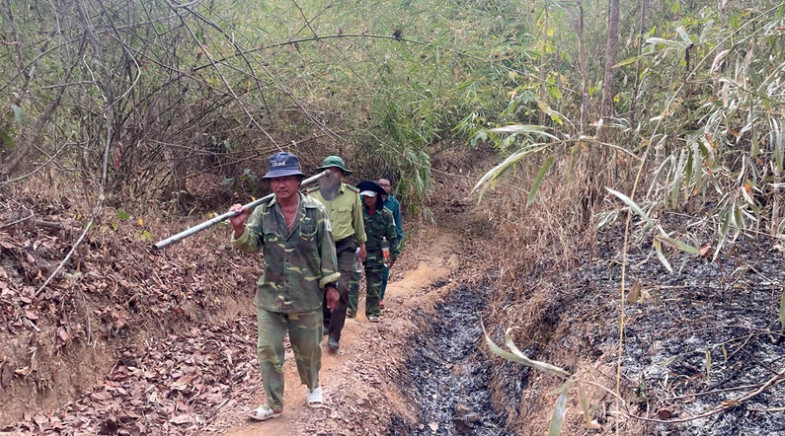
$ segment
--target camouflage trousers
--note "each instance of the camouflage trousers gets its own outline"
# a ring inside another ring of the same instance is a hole
[[[329,336],[339,342],[345,322],[347,311],[352,312],[356,312],[356,301],[354,311],[351,310],[350,296],[353,291],[355,295],[359,286],[359,276],[353,269],[355,252],[357,246],[352,237],[336,242],[336,253],[338,264],[338,270],[341,275],[337,283],[337,287],[339,294],[339,302],[336,308],[331,312],[327,309],[326,300],[323,303],[323,314],[325,331]]]
[[[389,269],[388,267],[384,267],[382,278],[380,293],[380,300],[382,300],[383,301],[389,277]]]
[[[257,354],[267,400],[267,406],[275,410],[282,409],[284,404],[284,378],[283,369],[285,349],[283,341],[287,331],[295,358],[298,372],[301,382],[312,390],[319,386],[319,379],[318,375],[321,365],[322,314],[321,309],[316,311],[300,313],[286,313],[272,312],[257,307],[257,319],[258,331]]]
[[[382,278],[384,273],[384,269],[376,268],[369,268],[365,267],[365,282],[366,286],[365,297],[365,316],[379,316],[381,313],[381,309],[378,302],[382,301],[381,295],[382,291]],[[349,310],[356,314],[358,301],[359,300],[359,289],[358,292],[349,295]]]

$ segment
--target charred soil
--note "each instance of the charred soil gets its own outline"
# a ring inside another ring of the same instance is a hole
[[[418,421],[411,423],[402,418],[394,417],[390,431],[391,435],[513,435],[512,431],[506,429],[506,417],[492,406],[490,382],[490,359],[481,349],[482,332],[480,316],[486,306],[489,290],[488,285],[481,285],[471,288],[463,283],[440,303],[436,305],[435,314],[418,313],[417,324],[423,326],[416,334],[411,336],[407,344],[410,353],[404,364],[399,383],[409,400],[417,405]]]
[[[621,401],[609,393],[615,391],[619,340],[618,319],[620,301],[623,229],[621,224],[599,233],[596,245],[586,248],[570,268],[539,273],[535,267],[516,276],[514,291],[498,292],[490,306],[495,320],[517,328],[514,335],[517,345],[530,357],[558,365],[574,374],[573,378],[605,386],[607,390],[586,387],[593,430],[585,428],[586,417],[578,403],[571,403],[566,420],[570,432],[645,434],[725,435],[730,434],[785,434],[785,415],[782,410],[785,393],[785,339],[778,313],[785,282],[782,253],[773,248],[777,242],[767,237],[741,239],[716,261],[674,250],[667,252],[675,272],[670,273],[653,257],[650,242],[640,243],[628,252],[624,339],[620,375]],[[501,362],[495,366],[494,380],[521,380],[522,395],[511,405],[510,420],[522,435],[545,433],[556,396],[546,392],[559,386],[558,379],[528,369],[512,368]],[[498,383],[497,396],[509,399],[510,384]],[[678,218],[666,223],[671,228],[689,225]],[[503,334],[498,328],[493,336],[497,343],[503,343]]]

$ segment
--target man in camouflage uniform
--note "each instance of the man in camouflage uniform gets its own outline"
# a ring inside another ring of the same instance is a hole
[[[337,305],[338,297],[336,282],[339,277],[333,239],[327,212],[321,204],[299,193],[298,188],[303,177],[296,156],[281,152],[270,157],[268,173],[263,178],[269,180],[271,189],[275,195],[273,199],[256,207],[251,214],[238,203],[229,209],[240,214],[230,219],[233,230],[231,244],[247,254],[262,250],[264,255],[264,272],[258,281],[255,302],[257,309],[258,336],[257,347],[258,359],[266,395],[266,404],[253,411],[250,418],[261,421],[280,416],[284,405],[284,336],[288,332],[301,382],[307,386],[306,397],[309,406],[316,407],[322,405],[322,390],[319,383],[319,372],[321,364],[322,302],[326,298],[328,308],[332,309]]]
[[[367,255],[365,263],[365,271],[367,288],[365,313],[370,322],[379,322],[380,312],[380,300],[382,277],[385,266],[381,247],[383,238],[387,238],[390,248],[390,268],[393,265],[399,253],[399,247],[394,219],[391,211],[383,206],[381,195],[385,191],[377,182],[365,181],[358,184],[364,204],[363,210],[364,224],[367,237]]]
[[[352,293],[356,296],[359,285],[359,272],[355,272],[353,266],[357,248],[359,248],[359,257],[364,261],[366,254],[366,236],[363,225],[362,208],[358,189],[343,182],[343,176],[352,174],[347,168],[342,158],[335,156],[328,156],[318,170],[324,170],[328,169],[336,174],[340,181],[340,188],[335,198],[329,201],[323,197],[317,187],[309,189],[309,194],[326,207],[333,230],[338,267],[341,277],[337,284],[340,297],[338,305],[332,313],[324,310],[324,323],[328,340],[327,345],[329,350],[333,352],[338,351],[341,334],[347,315],[353,317],[356,312],[356,299],[352,307],[349,299]]]

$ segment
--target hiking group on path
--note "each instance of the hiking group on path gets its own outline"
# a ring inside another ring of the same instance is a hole
[[[309,407],[320,407],[323,403],[323,393],[319,381],[323,335],[327,335],[327,347],[332,352],[337,352],[346,317],[354,318],[358,311],[360,272],[365,269],[367,287],[366,292],[365,314],[370,322],[379,322],[390,268],[395,264],[403,237],[400,204],[391,194],[391,178],[384,176],[377,181],[363,181],[355,187],[345,183],[343,178],[351,174],[341,157],[327,156],[319,170],[326,171],[340,183],[335,194],[326,195],[317,188],[309,189],[307,195],[299,191],[304,175],[301,171],[298,158],[292,154],[279,152],[269,158],[268,170],[263,178],[269,181],[273,198],[250,211],[238,203],[229,209],[239,214],[229,220],[232,227],[231,244],[246,253],[263,252],[265,269],[258,281],[254,303],[257,309],[257,355],[267,402],[251,412],[250,419],[261,421],[281,416],[284,406],[284,337],[288,332],[300,380],[306,387],[306,401]]]

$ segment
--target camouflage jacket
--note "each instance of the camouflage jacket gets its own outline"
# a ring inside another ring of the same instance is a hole
[[[391,262],[397,258],[399,251],[395,224],[392,212],[386,208],[377,209],[370,216],[367,206],[363,205],[363,214],[365,230],[367,236],[366,247],[367,252],[366,267],[372,269],[382,269],[384,262],[381,247],[383,237],[386,237],[390,245],[390,252]]]
[[[245,252],[250,253],[262,250],[265,264],[263,274],[258,281],[255,303],[260,308],[271,311],[285,313],[307,312],[317,310],[322,306],[323,290],[327,284],[337,281],[340,275],[338,271],[334,242],[327,213],[323,206],[315,200],[299,194],[300,201],[291,234],[287,232],[285,220],[280,206],[274,197],[270,202],[260,205],[252,212],[245,225],[245,232],[237,239],[232,232],[231,242],[233,246]]]

